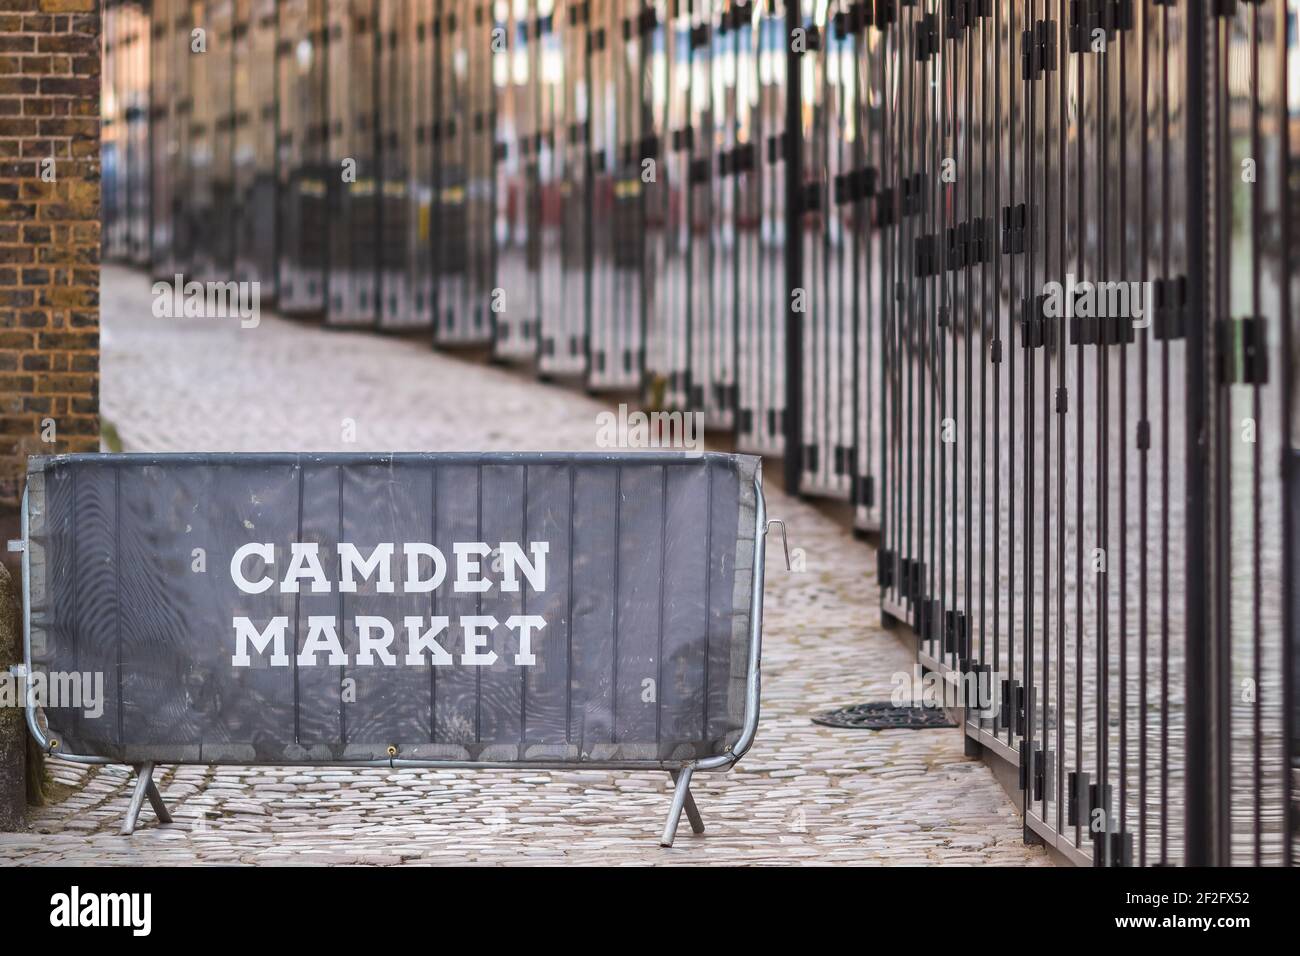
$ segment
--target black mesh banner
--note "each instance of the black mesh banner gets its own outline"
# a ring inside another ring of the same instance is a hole
[[[326,763],[398,759],[482,763],[685,762],[724,754],[741,737],[749,678],[759,498],[758,459],[744,455],[639,454],[91,455],[31,459],[27,503],[31,665],[36,673],[102,675],[103,698],[97,707],[48,707],[46,735],[61,753],[130,762]]]

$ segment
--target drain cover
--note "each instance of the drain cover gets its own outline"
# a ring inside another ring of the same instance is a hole
[[[870,702],[817,714],[812,719],[814,723],[830,727],[879,730],[888,729],[914,729],[953,728],[957,725],[951,722],[942,708],[918,706],[898,706],[884,702]]]

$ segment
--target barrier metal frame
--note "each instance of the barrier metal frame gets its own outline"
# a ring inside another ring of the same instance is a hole
[[[664,847],[672,847],[682,811],[686,812],[694,833],[704,833],[704,825],[689,789],[695,771],[726,771],[746,754],[756,738],[760,708],[760,673],[766,533],[772,525],[778,526],[785,542],[785,527],[781,519],[768,520],[760,473],[752,482],[755,495],[754,551],[749,612],[750,622],[744,712],[739,738],[721,754],[692,760],[583,760],[575,763],[550,761],[483,762],[400,758],[390,746],[390,759],[275,762],[272,766],[365,767],[559,771],[581,769],[644,771],[667,771],[674,783],[674,792],[660,843]],[[29,536],[30,494],[25,486],[21,506],[21,538],[8,543],[10,551],[21,551],[23,626],[23,677],[32,674],[31,631],[31,582]],[[160,823],[172,822],[152,777],[154,761],[134,765],[138,780],[120,833],[127,836],[134,830],[144,799],[147,795]],[[29,693],[24,705],[27,727],[44,756],[74,763],[107,765],[121,763],[110,758],[62,752],[57,739],[47,736],[40,726],[35,702]],[[646,452],[635,455],[636,464],[664,464],[681,460],[677,454]],[[196,460],[197,456],[182,453],[163,456],[143,454],[129,456],[143,462],[158,458],[177,465]],[[443,456],[444,461],[454,464],[481,460],[481,456],[471,453],[454,453]],[[610,456],[599,452],[566,456],[571,460],[610,461]],[[254,461],[277,457],[257,453],[239,456]],[[375,463],[391,459],[389,455],[373,455]],[[526,457],[544,461],[547,455]],[[59,457],[72,460],[82,456],[71,455]]]

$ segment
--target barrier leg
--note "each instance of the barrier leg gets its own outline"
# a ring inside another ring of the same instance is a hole
[[[697,834],[701,834],[705,832],[703,821],[692,793],[687,786],[684,804],[684,809],[693,832]],[[679,774],[673,772],[671,775],[676,784]]]
[[[685,809],[693,831],[698,834],[704,832],[704,826],[697,807],[689,790],[689,786],[693,771],[693,767],[687,767],[677,772],[669,772],[676,784],[665,827],[661,840],[661,847],[672,847],[683,808]]]
[[[160,823],[171,823],[172,819],[152,778],[154,764],[150,761],[136,767],[137,777],[136,783],[124,822],[120,831],[122,835],[130,835],[135,827],[146,796]]]

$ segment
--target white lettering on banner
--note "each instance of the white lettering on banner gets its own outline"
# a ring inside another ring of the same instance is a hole
[[[545,592],[548,542],[501,542],[494,548],[487,542],[453,542],[451,568],[443,550],[428,542],[380,543],[368,548],[341,541],[332,550],[316,542],[289,542],[287,549],[270,542],[249,542],[239,547],[230,558],[231,580],[240,593],[251,595],[290,594],[428,594],[445,585],[451,592],[480,595],[498,589],[503,593],[519,594],[522,580],[533,593]],[[294,657],[297,666],[491,666],[503,658],[518,666],[535,666],[534,643],[548,622],[539,614],[515,614],[501,621],[489,614],[469,614],[459,617],[402,615],[399,619],[369,612],[344,623],[330,615],[307,615],[306,637]],[[291,667],[289,621],[287,614],[235,615],[233,667]],[[354,633],[356,650],[349,654],[344,639]],[[302,580],[310,581],[310,588],[301,588]],[[338,576],[333,582],[327,568]],[[366,610],[376,611],[372,600]],[[394,576],[394,561],[401,578]],[[283,560],[283,573],[275,569]]]

